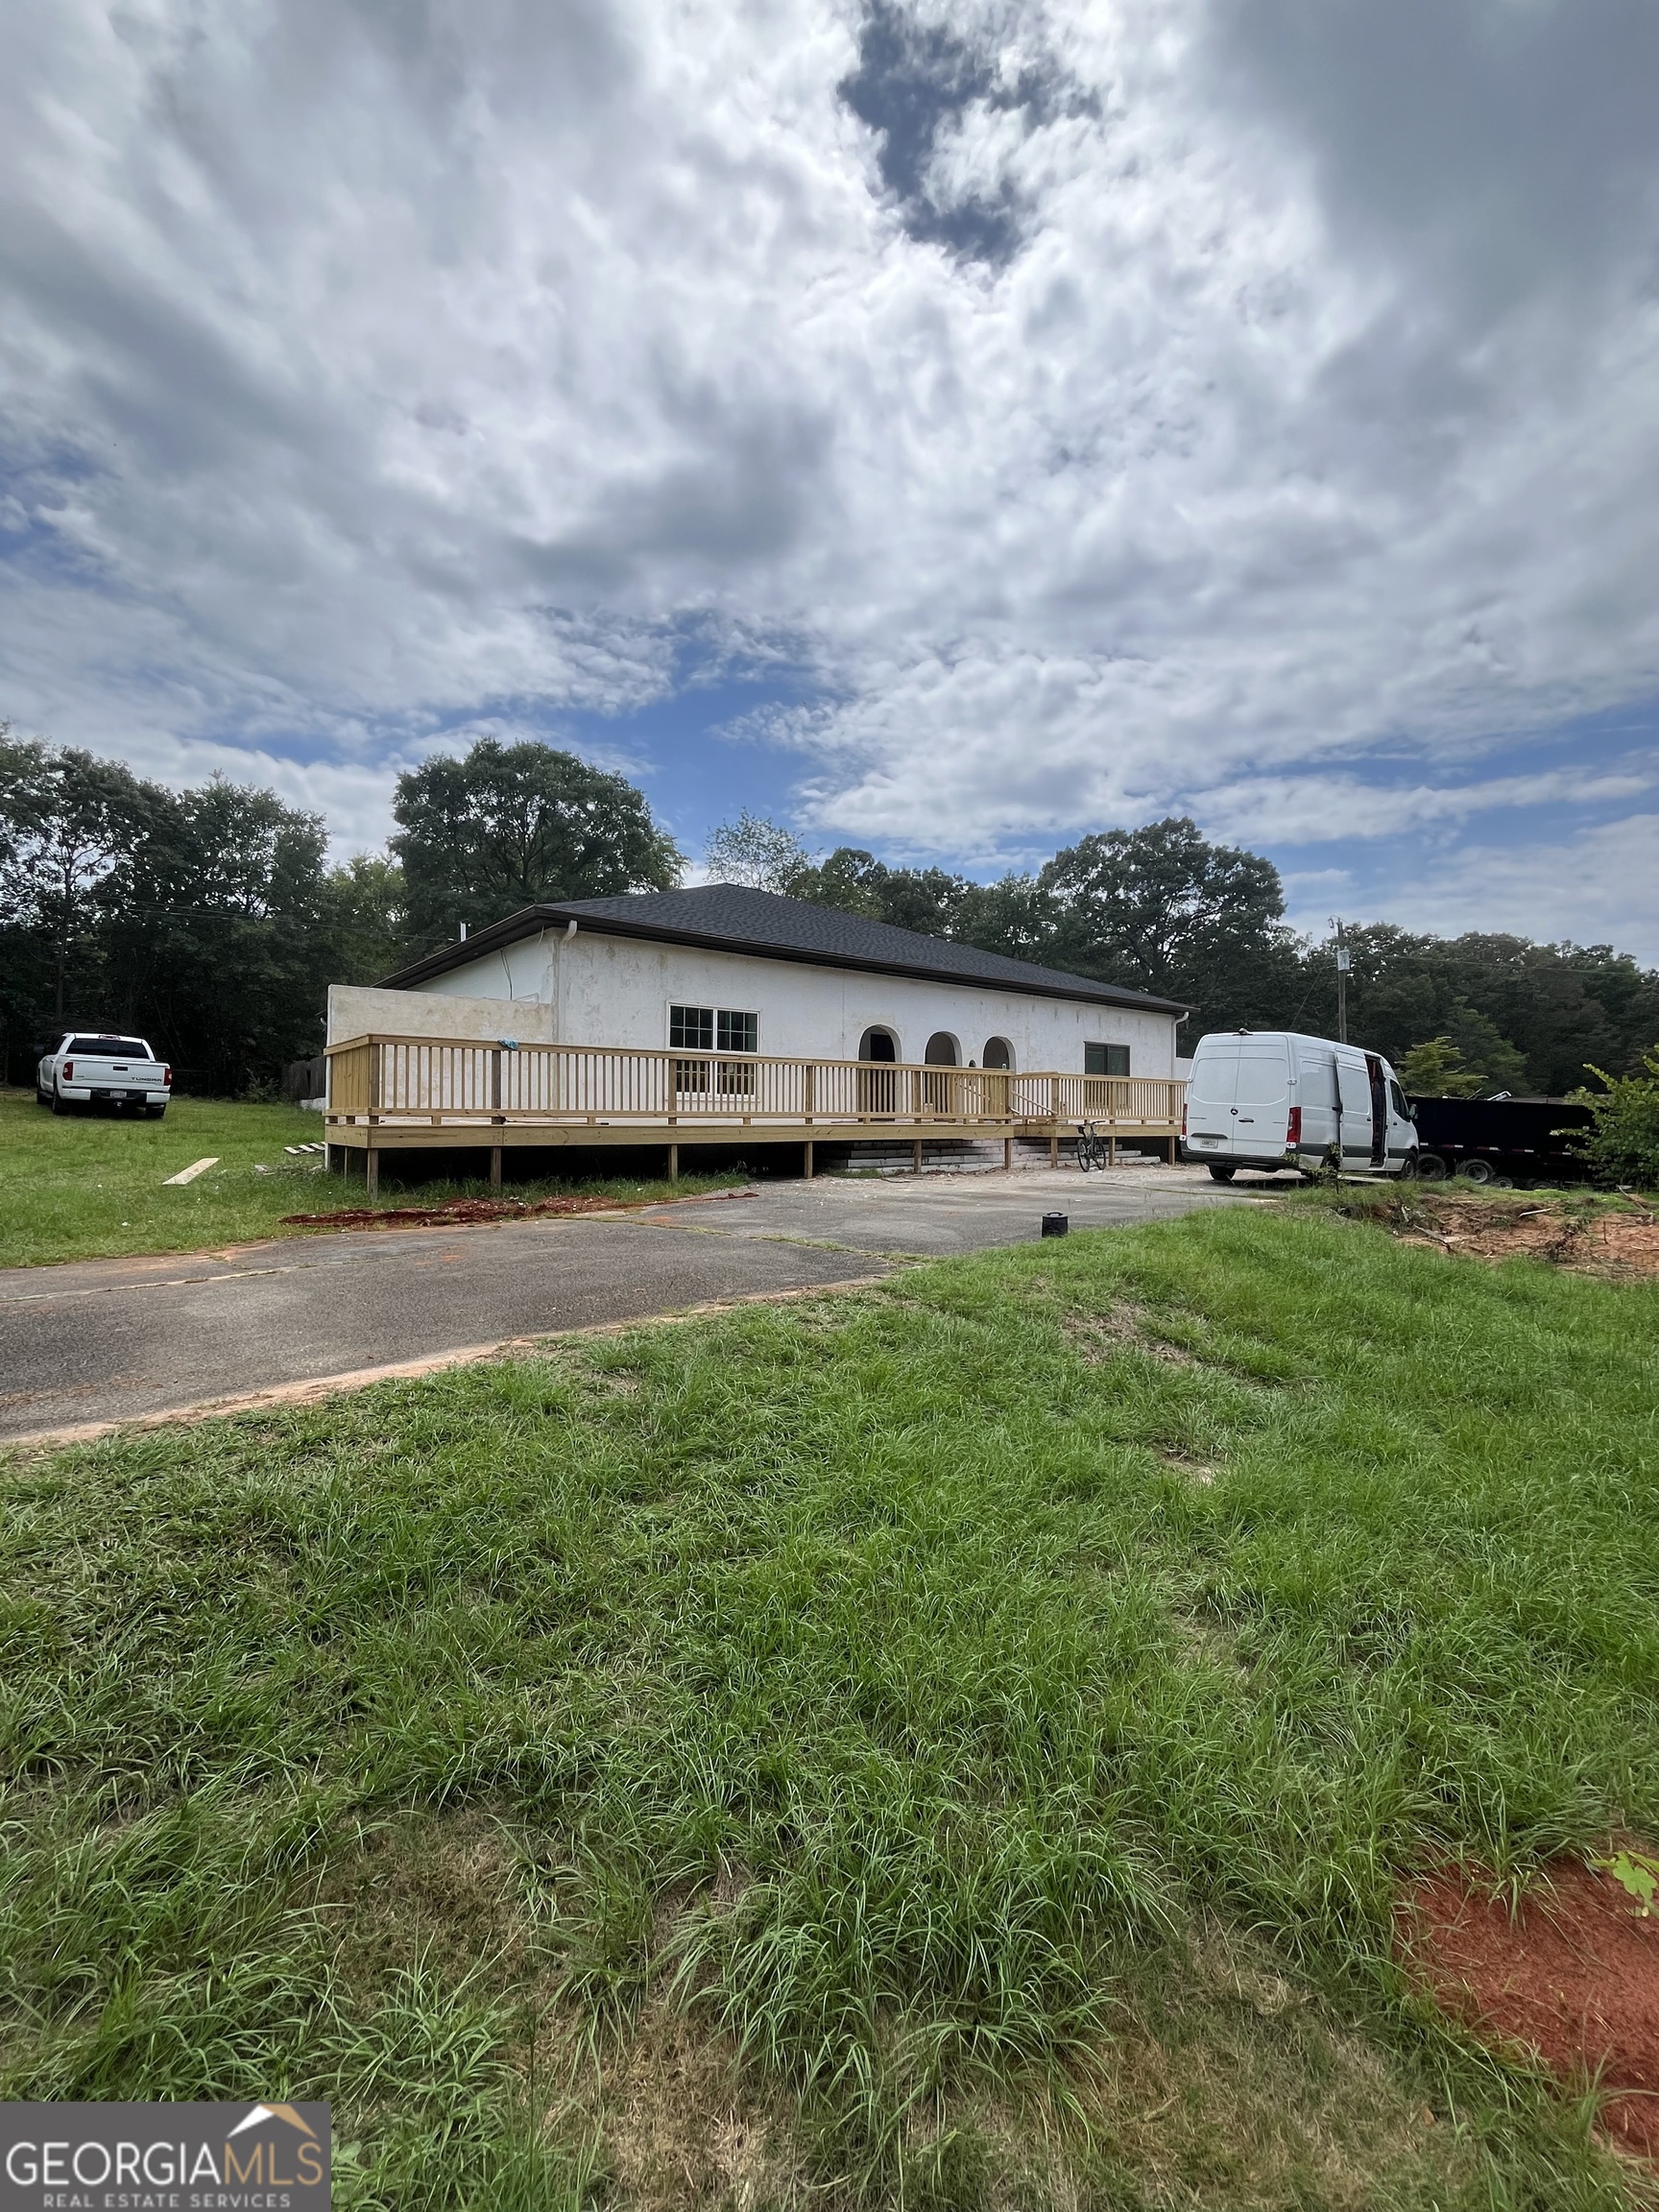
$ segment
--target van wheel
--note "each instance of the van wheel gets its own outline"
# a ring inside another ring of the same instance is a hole
[[[1237,1171],[1235,1164],[1213,1162],[1208,1165],[1211,1178],[1220,1184],[1232,1181]]]

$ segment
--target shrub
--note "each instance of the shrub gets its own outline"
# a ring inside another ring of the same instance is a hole
[[[1604,1088],[1599,1094],[1584,1087],[1572,1094],[1573,1100],[1587,1107],[1593,1117],[1590,1129],[1571,1133],[1569,1142],[1589,1161],[1598,1181],[1615,1185],[1659,1186],[1659,1045],[1642,1058],[1642,1071],[1615,1077],[1593,1066],[1589,1069]]]

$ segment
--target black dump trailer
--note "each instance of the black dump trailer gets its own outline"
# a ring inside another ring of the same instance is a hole
[[[1458,1173],[1476,1182],[1556,1186],[1587,1180],[1587,1163],[1568,1146],[1562,1132],[1590,1126],[1588,1109],[1559,1097],[1523,1097],[1475,1099],[1413,1096],[1409,1099],[1419,1135],[1418,1176],[1427,1180]]]

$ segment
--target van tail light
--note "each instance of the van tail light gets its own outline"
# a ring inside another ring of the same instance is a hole
[[[1289,1149],[1299,1146],[1301,1140],[1301,1130],[1302,1111],[1299,1105],[1289,1107],[1286,1144]]]
[[[163,1071],[163,1086],[168,1089],[172,1088],[173,1072],[170,1066],[166,1066]]]
[[[64,1081],[73,1081],[73,1061],[68,1061],[63,1064],[61,1071],[61,1076]]]
[[[1184,1099],[1182,1114],[1180,1134],[1184,1141],[1188,1134],[1188,1115],[1187,1106]]]

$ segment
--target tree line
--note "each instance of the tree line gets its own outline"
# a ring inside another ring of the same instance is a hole
[[[0,725],[0,1022],[8,1081],[25,1081],[40,1044],[58,1027],[101,1024],[138,1031],[176,1064],[182,1088],[237,1095],[273,1084],[283,1063],[320,1049],[327,983],[374,981],[439,945],[537,902],[673,887],[686,863],[633,785],[551,746],[480,741],[464,757],[437,757],[397,779],[388,852],[329,866],[322,817],[221,778],[177,793],[84,752],[19,738]],[[1210,841],[1185,817],[1087,835],[1036,870],[985,884],[941,869],[891,867],[858,847],[813,854],[787,829],[745,813],[709,839],[705,873],[1192,1004],[1185,1038],[1236,1026],[1334,1030],[1334,948],[1301,938],[1286,924],[1280,876],[1264,857]],[[1583,1080],[1586,1066],[1632,1071],[1659,1035],[1659,975],[1607,946],[1545,945],[1491,932],[1446,939],[1376,924],[1350,930],[1349,1033],[1401,1064],[1415,1049],[1430,1086],[1565,1092]]]
[[[1090,834],[1033,873],[1010,875],[988,886],[939,869],[890,868],[867,851],[846,847],[816,856],[784,828],[745,813],[711,839],[707,861],[712,877],[755,883],[892,924],[1187,1002],[1195,1008],[1183,1039],[1228,1027],[1336,1033],[1335,941],[1309,941],[1286,926],[1280,875],[1265,857],[1206,840],[1190,818]],[[1448,939],[1381,924],[1347,927],[1349,1034],[1401,1067],[1420,1052],[1424,1088],[1562,1094],[1583,1083],[1587,1066],[1634,1072],[1659,1035],[1659,974],[1607,945],[1540,944],[1508,933],[1478,932]]]

